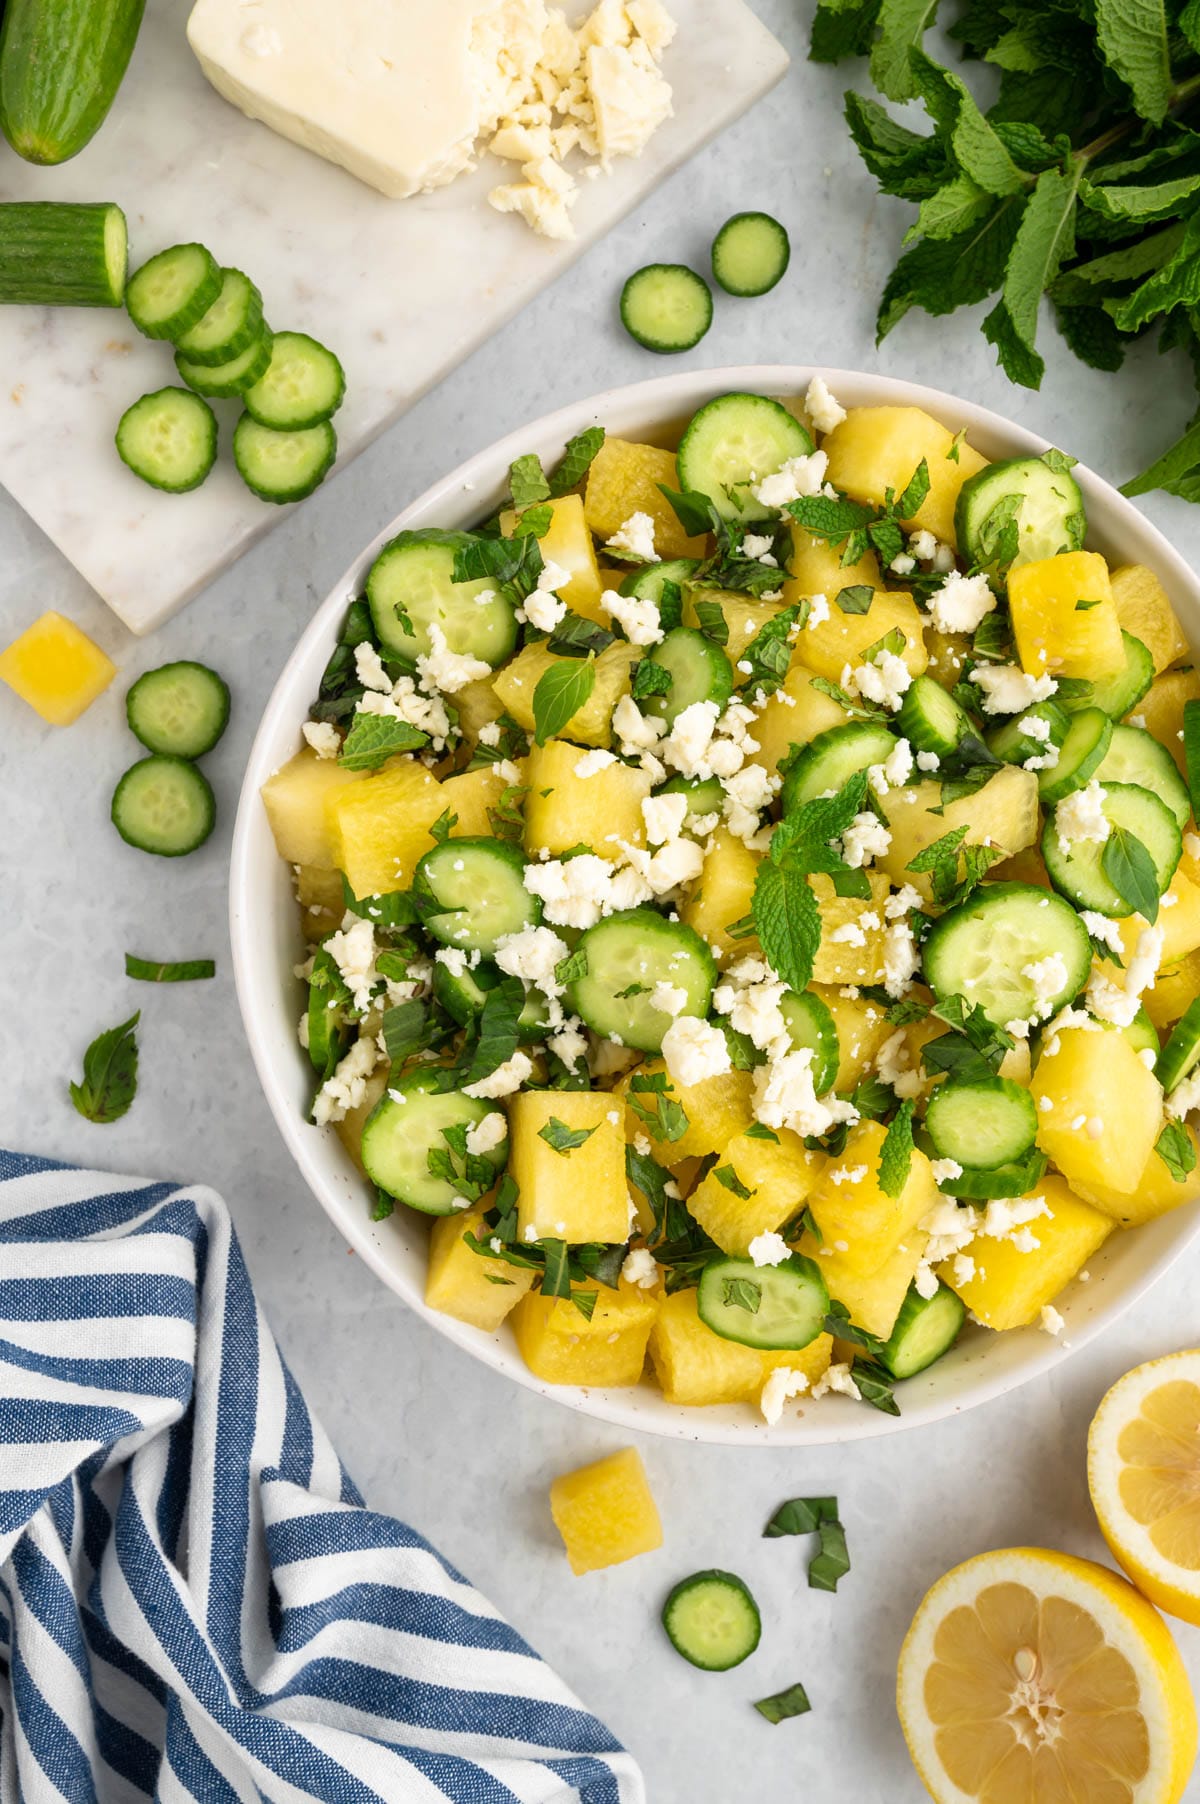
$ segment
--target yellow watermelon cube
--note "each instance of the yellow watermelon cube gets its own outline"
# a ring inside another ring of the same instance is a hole
[[[573,612],[604,626],[608,622],[600,604],[602,585],[591,532],[585,519],[583,498],[573,493],[546,503],[552,510],[551,524],[538,540],[545,565],[553,563],[570,573],[570,581],[556,592]],[[509,509],[501,515],[501,532],[509,537],[519,517]]]
[[[611,1096],[602,1092],[557,1091],[527,1091],[514,1096],[510,1108],[510,1172],[519,1189],[518,1226],[520,1238],[561,1240],[573,1244],[593,1242],[622,1243],[628,1238],[629,1221],[622,1114]],[[556,1150],[555,1142],[564,1140],[563,1130],[588,1136],[580,1144]]]
[[[306,940],[314,944],[339,926],[346,912],[341,874],[336,870],[300,865],[295,868],[295,882],[296,898],[301,910],[301,928]]]
[[[1182,775],[1187,776],[1183,734],[1183,712],[1185,704],[1191,700],[1200,700],[1200,672],[1192,667],[1180,670],[1171,670],[1156,678],[1130,718],[1134,724],[1144,725],[1171,753]]]
[[[833,1016],[838,1036],[840,1063],[833,1087],[837,1092],[850,1092],[859,1084],[873,1066],[879,1051],[896,1029],[887,1021],[884,1007],[868,998],[843,994],[844,989],[851,986],[825,986],[814,983],[813,990],[825,1003]]]
[[[334,1123],[334,1130],[355,1166],[365,1176],[361,1158],[361,1142],[364,1125],[388,1084],[388,1067],[386,1063],[379,1066],[365,1080],[362,1100],[357,1106],[349,1110],[342,1119]]]
[[[1163,932],[1162,967],[1168,970],[1200,945],[1200,884],[1196,880],[1200,872],[1195,862],[1184,855],[1162,900],[1157,925]],[[1134,915],[1116,922],[1123,948],[1123,961],[1127,967],[1145,925],[1140,916]],[[1108,972],[1111,976],[1115,968],[1109,963]]]
[[[589,698],[562,728],[564,735],[586,746],[607,747],[611,739],[611,717],[618,700],[630,690],[632,665],[645,657],[644,649],[619,639],[604,649],[595,660],[595,682]],[[494,688],[504,710],[529,733],[535,732],[534,695],[540,678],[550,669],[564,662],[541,643],[525,647],[494,679]]]
[[[356,898],[410,887],[417,862],[430,845],[429,829],[445,810],[442,787],[425,767],[411,759],[399,760],[352,789],[343,790],[333,798],[330,807],[333,831],[333,862],[345,875]]]
[[[757,1235],[777,1230],[801,1211],[824,1159],[805,1147],[799,1136],[783,1128],[773,1141],[747,1131],[726,1143],[716,1166],[710,1170],[687,1200],[692,1216],[723,1251],[744,1257]]]
[[[60,726],[72,724],[108,687],[116,673],[116,666],[103,650],[71,620],[51,609],[39,617],[0,653],[0,681],[4,682],[49,724]]]
[[[824,985],[871,985],[881,983],[885,975],[884,946],[886,925],[883,907],[891,886],[883,873],[872,870],[866,873],[871,892],[868,899],[837,896],[832,878],[820,872],[809,880],[817,898],[821,922],[821,940],[813,964],[813,980]]]
[[[929,660],[926,673],[950,690],[963,679],[964,670],[970,658],[973,645],[968,635],[956,633],[944,633],[928,626],[925,630],[925,639]]]
[[[454,694],[454,706],[459,718],[459,728],[473,749],[477,742],[480,731],[487,724],[498,719],[504,709],[495,691],[493,675],[485,677],[465,685]]]
[[[1146,1165],[1163,1123],[1162,1087],[1124,1035],[1071,1026],[1057,1031],[1044,1042],[1031,1085],[1038,1112],[1037,1143],[1073,1187],[1080,1184],[1132,1191]]]
[[[1151,651],[1157,675],[1189,654],[1189,647],[1170,599],[1156,574],[1143,565],[1125,565],[1111,571],[1111,589],[1121,628],[1143,642]]]
[[[876,1121],[862,1120],[850,1129],[842,1155],[827,1160],[808,1199],[808,1207],[820,1233],[822,1245],[843,1258],[846,1270],[864,1277],[878,1272],[941,1200],[927,1156],[917,1148],[913,1148],[907,1180],[898,1197],[887,1195],[879,1181],[880,1158],[886,1129]]]
[[[426,1305],[488,1332],[495,1332],[533,1284],[534,1270],[475,1253],[466,1243],[468,1232],[486,1244],[489,1231],[484,1217],[487,1201],[466,1211],[435,1219],[432,1224],[425,1293]]]
[[[554,1479],[550,1491],[551,1513],[564,1542],[571,1570],[578,1575],[615,1565],[662,1546],[662,1525],[639,1453],[630,1447]]]
[[[814,686],[814,673],[794,657],[783,684],[767,702],[754,723],[753,736],[759,748],[748,760],[773,773],[792,746],[806,743],[822,731],[844,724],[849,717],[838,702]]]
[[[927,778],[890,791],[881,803],[892,837],[888,851],[877,862],[897,886],[912,884],[927,902],[933,898],[929,874],[913,872],[907,867],[928,845],[961,826],[967,829],[964,843],[976,845],[990,843],[1009,857],[1033,844],[1040,830],[1039,800],[1036,774],[1014,765],[1003,765],[977,792],[947,804],[940,815],[933,811],[941,806],[941,783]]]
[[[964,1251],[970,1266],[952,1259],[939,1268],[939,1275],[960,1297],[977,1321],[997,1332],[1037,1323],[1042,1312],[1081,1269],[1113,1230],[1112,1220],[1074,1195],[1062,1177],[1049,1172],[1030,1195],[1044,1198],[1051,1216],[1037,1218],[1028,1225],[1036,1245],[1024,1251],[1027,1241],[977,1235]]]
[[[346,793],[365,782],[368,772],[346,770],[334,759],[321,759],[307,746],[267,779],[260,792],[280,857],[290,863],[326,870],[338,869],[335,815],[336,806]]]
[[[1108,1185],[1097,1183],[1077,1184],[1078,1194],[1121,1227],[1135,1227],[1197,1200],[1200,1195],[1200,1162],[1194,1162],[1192,1170],[1180,1181],[1174,1178],[1170,1168],[1155,1149],[1151,1154],[1132,1191],[1122,1191]],[[1200,1142],[1194,1129],[1186,1125],[1182,1128],[1191,1146],[1193,1161],[1200,1161]]]
[[[928,1243],[928,1235],[919,1229],[911,1231],[877,1271],[866,1276],[851,1269],[843,1256],[805,1236],[798,1249],[817,1262],[832,1299],[844,1305],[852,1322],[869,1333],[886,1340],[890,1335]]]
[[[734,1070],[707,1078],[689,1087],[670,1079],[666,1095],[682,1109],[688,1125],[681,1137],[671,1142],[662,1136],[657,1093],[632,1090],[634,1076],[652,1077],[666,1070],[663,1060],[654,1057],[621,1077],[611,1094],[624,1108],[625,1136],[630,1143],[642,1136],[649,1138],[653,1155],[660,1164],[675,1166],[683,1161],[717,1152],[752,1125],[752,1078],[748,1072]]]
[[[688,1407],[743,1402],[757,1404],[770,1372],[781,1365],[805,1373],[812,1384],[828,1367],[832,1343],[828,1335],[821,1335],[805,1349],[765,1353],[719,1337],[699,1319],[695,1289],[685,1289],[661,1298],[649,1343],[650,1357],[666,1401]]]
[[[792,605],[803,598],[824,594],[831,605],[843,587],[864,585],[879,590],[882,586],[882,578],[877,556],[869,549],[860,560],[849,565],[841,564],[841,548],[812,535],[797,523],[791,526],[790,574],[783,587],[785,605]]]
[[[1016,647],[1022,668],[1030,674],[1096,680],[1122,669],[1126,659],[1106,561],[1096,552],[1073,551],[1016,566],[1010,573],[1008,594]],[[1079,602],[1095,603],[1081,609]]]
[[[448,777],[440,785],[441,811],[455,818],[450,828],[450,837],[491,836],[494,830],[489,812],[499,807],[507,784],[494,765]]]
[[[1155,1027],[1163,1034],[1183,1015],[1187,1008],[1200,992],[1200,950],[1189,953],[1175,965],[1159,971],[1153,988],[1143,994],[1142,1001]],[[1164,919],[1160,910],[1160,921]]]
[[[730,661],[735,664],[755,637],[770,620],[783,611],[783,603],[755,600],[736,591],[705,590],[700,592],[684,591],[683,624],[694,627],[700,623],[696,610],[699,601],[720,605],[728,634],[724,649]]]
[[[687,536],[661,490],[660,483],[679,490],[678,472],[673,451],[608,436],[590,466],[585,492],[584,507],[588,528],[603,541],[614,536],[635,511],[648,514],[655,524],[655,549],[662,559],[703,558],[707,539]]]
[[[921,614],[913,598],[908,593],[877,591],[868,613],[843,613],[831,595],[829,616],[816,625],[805,626],[800,642],[806,667],[825,678],[838,682],[846,665],[857,666],[864,662],[864,654],[895,628],[902,634],[906,645],[899,655],[912,676],[924,673],[928,662]]]
[[[755,936],[735,940],[727,930],[750,913],[760,857],[724,826],[719,826],[712,836],[701,873],[689,893],[681,911],[681,918],[707,941],[718,959],[735,951],[739,957],[757,954],[760,949]]]
[[[957,549],[954,518],[959,491],[967,479],[984,467],[986,462],[964,439],[957,442],[950,430],[918,407],[879,406],[850,408],[845,419],[821,442],[829,460],[828,477],[834,486],[857,499],[883,505],[890,489],[898,497],[906,488],[922,460],[926,462],[930,483],[928,495],[906,526],[928,530]]]
[[[574,1290],[594,1291],[597,1299],[589,1320],[570,1299],[545,1297],[539,1292],[531,1292],[519,1300],[510,1317],[518,1347],[529,1369],[546,1384],[621,1387],[636,1385],[642,1376],[648,1338],[655,1318],[657,1305],[654,1294],[622,1281],[618,1290],[591,1284],[573,1286]]]
[[[601,856],[618,862],[622,857],[621,843],[644,846],[646,838],[641,804],[651,791],[650,777],[638,768],[616,761],[585,775],[592,754],[564,740],[552,739],[529,753],[525,775],[527,790],[524,806],[526,852],[533,858],[545,849],[553,857],[583,842]]]

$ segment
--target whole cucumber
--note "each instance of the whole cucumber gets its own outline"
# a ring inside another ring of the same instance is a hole
[[[145,0],[8,0],[0,30],[0,128],[14,149],[29,162],[58,165],[81,152],[104,121],[126,71],[143,17]]]

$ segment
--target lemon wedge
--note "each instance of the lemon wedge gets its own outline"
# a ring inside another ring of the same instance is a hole
[[[1093,1563],[1051,1551],[1023,1548],[983,1554],[954,1569],[934,1586],[921,1604],[900,1654],[897,1707],[910,1752],[929,1794],[941,1804],[1176,1804],[1183,1794],[1198,1748],[1196,1711],[1185,1669],[1168,1629],[1156,1611],[1124,1579]]]
[[[1117,1560],[1142,1592],[1166,1612],[1200,1625],[1200,1350],[1179,1352],[1133,1369],[1106,1394],[1094,1418],[1089,1435],[1088,1483],[1100,1526]]]

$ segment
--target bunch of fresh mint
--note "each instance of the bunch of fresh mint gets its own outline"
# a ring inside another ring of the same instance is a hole
[[[1154,330],[1160,350],[1185,352],[1200,387],[1200,0],[961,0],[950,33],[966,56],[994,66],[983,79],[998,98],[984,110],[961,77],[926,54],[923,40],[936,15],[938,0],[820,0],[812,29],[811,57],[819,63],[869,55],[871,79],[888,101],[920,101],[933,124],[931,134],[913,132],[875,99],[847,92],[846,116],[859,152],[884,192],[916,203],[920,210],[882,295],[877,324],[882,339],[913,305],[936,315],[998,295],[982,327],[1011,380],[1036,389],[1045,367],[1036,345],[1041,296],[1049,295],[1061,333],[1077,356],[1094,367],[1115,372],[1132,340]],[[1200,419],[1148,469],[1125,485],[1127,495],[1159,487],[1190,500],[1200,499]]]

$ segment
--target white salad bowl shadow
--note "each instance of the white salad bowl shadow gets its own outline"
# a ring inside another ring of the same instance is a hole
[[[820,1445],[861,1439],[926,1424],[978,1405],[1040,1375],[1092,1340],[1147,1290],[1200,1234],[1200,1209],[1186,1208],[1111,1239],[1089,1262],[1090,1282],[1073,1284],[1059,1304],[1066,1325],[1059,1340],[1033,1328],[1001,1334],[970,1326],[949,1356],[900,1388],[898,1419],[838,1395],[787,1409],[781,1422],[769,1428],[749,1405],[690,1408],[669,1404],[652,1382],[615,1390],[547,1386],[528,1371],[506,1326],[493,1336],[425,1306],[427,1223],[401,1207],[383,1223],[370,1220],[368,1189],[333,1131],[307,1122],[313,1074],[296,1036],[303,995],[292,969],[303,954],[289,867],[278,857],[259,792],[264,781],[292,755],[349,602],[361,592],[367,570],[382,544],[402,527],[467,527],[487,515],[505,491],[510,461],[531,449],[552,465],[568,438],[597,422],[616,435],[672,443],[671,431],[705,401],[734,389],[784,396],[804,393],[814,370],[794,365],[763,365],[670,375],[594,396],[551,413],[474,456],[405,509],[366,547],[312,618],[277,682],[253,745],[243,783],[233,843],[230,904],[233,957],[239,1001],[256,1068],[278,1126],[308,1185],[347,1241],[404,1302],[460,1347],[527,1388],[617,1426],[702,1442],[747,1446]],[[1077,466],[1089,518],[1088,545],[1119,561],[1146,563],[1159,573],[1191,637],[1200,639],[1200,582],[1161,534],[1103,479]],[[966,427],[972,443],[989,459],[1044,452],[1047,442],[978,405],[905,381],[840,370],[820,371],[842,404],[918,404],[954,430]]]

